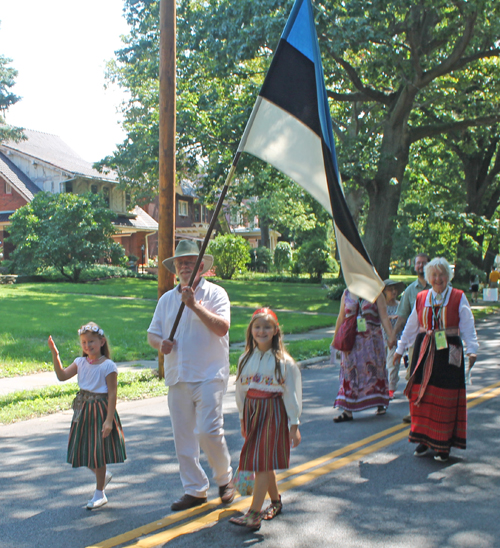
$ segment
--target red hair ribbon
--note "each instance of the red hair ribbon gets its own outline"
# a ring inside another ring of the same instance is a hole
[[[276,322],[279,326],[279,322],[278,319],[276,315],[270,308],[264,307],[256,310],[255,311],[252,316],[253,317],[259,314],[266,315],[270,315]]]

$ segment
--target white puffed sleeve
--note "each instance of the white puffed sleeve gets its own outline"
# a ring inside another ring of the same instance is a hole
[[[400,339],[397,344],[397,348],[396,352],[400,355],[403,355],[405,351],[415,343],[415,340],[419,332],[419,325],[418,316],[415,305],[408,319]]]
[[[459,328],[461,337],[465,343],[466,347],[466,354],[477,354],[479,346],[475,326],[473,314],[465,294],[463,294],[459,306]]]
[[[299,418],[302,411],[302,390],[301,373],[299,368],[293,360],[290,359],[285,362],[285,378],[283,398],[285,407],[289,420],[290,425],[296,425],[300,424]]]

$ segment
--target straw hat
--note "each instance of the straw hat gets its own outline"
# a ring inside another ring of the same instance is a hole
[[[174,259],[182,257],[191,256],[198,257],[200,252],[197,243],[191,240],[181,240],[177,246],[173,257],[168,258],[163,261],[163,265],[174,274],[176,274]],[[211,255],[205,254],[203,258],[204,265],[201,273],[203,274],[212,268],[213,264],[213,256]]]
[[[404,291],[406,287],[404,283],[404,282],[387,279],[383,281],[385,286],[384,289],[389,287],[394,288],[397,290],[397,295],[399,295]]]

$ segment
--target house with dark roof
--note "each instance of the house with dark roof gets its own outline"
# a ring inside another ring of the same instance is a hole
[[[199,201],[196,189],[196,184],[187,180],[182,180],[176,185],[175,208],[175,246],[182,239],[189,239],[198,241],[199,245],[204,239],[212,219],[213,211],[209,209]],[[147,213],[157,220],[159,219],[159,200],[158,196],[154,201],[144,206]],[[151,236],[149,243],[150,255],[157,256],[158,252],[158,234]],[[212,234],[213,239],[217,233],[216,229]]]
[[[157,234],[158,224],[148,213],[138,206],[131,208],[126,192],[118,188],[118,181],[114,173],[101,173],[94,169],[91,164],[83,159],[57,136],[32,130],[25,130],[26,140],[17,143],[9,141],[0,144],[0,242],[4,243],[4,254],[6,259],[9,252],[9,246],[4,240],[8,234],[9,218],[17,209],[30,202],[38,191],[46,191],[54,193],[71,192],[78,194],[89,192],[102,194],[109,208],[116,213],[115,225],[117,229],[114,239],[124,247],[126,255],[135,255],[142,261],[146,262],[149,256],[149,237]]]

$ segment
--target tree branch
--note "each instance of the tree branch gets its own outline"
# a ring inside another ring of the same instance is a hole
[[[340,93],[328,90],[327,91],[327,96],[332,99],[339,101],[346,102],[363,102],[374,101],[369,96],[363,93]]]
[[[500,49],[498,48],[488,50],[484,50],[476,53],[476,54],[466,57],[462,58],[453,68],[453,70],[458,70],[477,60],[482,59],[493,57],[500,57]]]
[[[464,31],[457,41],[453,50],[447,59],[431,70],[424,73],[423,76],[414,84],[419,88],[424,87],[438,77],[448,73],[455,69],[458,62],[460,62],[462,55],[473,37],[475,24],[477,17],[477,12],[473,12],[466,20]]]
[[[331,56],[346,72],[349,78],[357,90],[361,93],[363,97],[367,97],[369,99],[357,99],[360,100],[369,100],[374,101],[388,105],[391,103],[391,97],[370,87],[365,86],[361,80],[355,68],[341,57],[335,54],[335,53],[331,47],[329,41],[325,41],[325,45]],[[339,100],[349,100],[340,98],[339,98]]]
[[[500,114],[496,115],[492,115],[481,117],[474,119],[463,120],[458,122],[451,122],[438,124],[431,126],[423,126],[409,130],[409,142],[412,143],[416,142],[424,138],[460,130],[475,126],[485,126],[500,122]]]
[[[331,56],[339,65],[343,67],[351,81],[358,90],[372,100],[381,103],[388,105],[391,103],[391,98],[387,95],[364,85],[353,66],[342,58],[337,56],[332,51]]]

